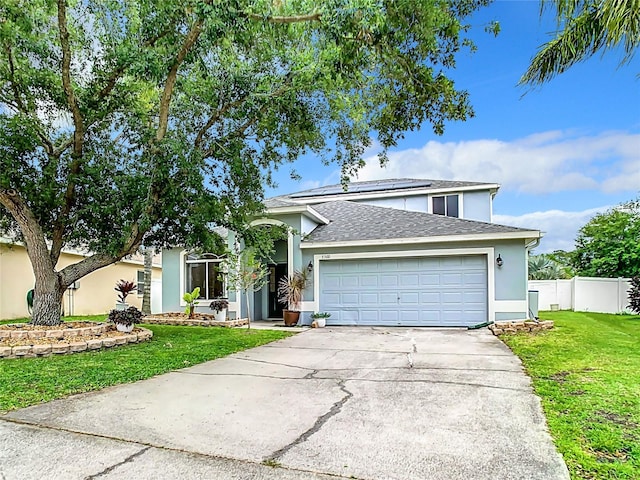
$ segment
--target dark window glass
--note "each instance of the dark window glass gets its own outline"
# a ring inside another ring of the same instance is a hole
[[[198,286],[200,289],[200,300],[210,300],[216,298],[224,297],[225,295],[223,274],[221,274],[220,261],[208,261],[204,260],[200,262],[190,262],[186,264],[186,291],[191,292]]]
[[[450,195],[446,197],[446,215],[450,217],[459,217],[458,208],[458,195]]]
[[[206,263],[188,263],[187,266],[187,291],[189,292],[193,291],[196,287],[200,287],[201,295],[202,297],[206,291]]]
[[[432,199],[433,205],[433,213],[436,214],[441,215],[445,215],[445,197],[443,196],[439,196],[437,197],[433,197]]]
[[[224,296],[223,286],[220,273],[219,267],[219,263],[208,262],[208,294],[207,298],[210,299],[222,297]]]

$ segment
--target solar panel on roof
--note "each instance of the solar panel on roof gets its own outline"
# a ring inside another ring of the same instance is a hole
[[[432,181],[393,180],[395,181],[384,181],[361,183],[355,183],[349,184],[346,192],[341,185],[335,185],[292,194],[289,196],[292,198],[299,198],[321,196],[337,195],[347,193],[361,193],[379,191],[394,190],[411,188],[426,187],[431,186]]]

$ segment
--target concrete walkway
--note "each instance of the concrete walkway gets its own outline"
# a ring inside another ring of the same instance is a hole
[[[379,479],[552,480],[569,478],[565,465],[551,443],[540,407],[518,359],[498,340],[486,331],[346,327],[308,330],[293,337],[207,363],[139,382],[30,407],[0,417],[0,480],[53,479],[333,479],[337,478]]]

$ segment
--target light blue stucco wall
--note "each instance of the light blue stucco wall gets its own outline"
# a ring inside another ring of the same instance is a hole
[[[286,214],[272,217],[289,225],[293,230],[293,270],[306,268],[310,261],[314,261],[314,255],[345,253],[405,251],[416,250],[432,250],[493,247],[495,254],[489,261],[494,262],[494,301],[522,301],[527,299],[527,260],[524,240],[509,240],[401,245],[375,245],[360,247],[349,247],[314,249],[301,249],[300,227],[303,223],[301,214]],[[184,287],[180,285],[180,249],[163,250],[163,300],[162,307],[164,312],[181,311],[180,300]],[[266,285],[264,291],[258,294],[252,307],[255,319],[266,318],[267,312],[266,299]],[[527,317],[527,311],[518,311],[514,312],[496,312],[495,319],[522,319]],[[303,301],[308,302],[315,301],[313,280],[305,291]],[[278,262],[286,263],[286,241],[278,249]],[[503,261],[503,266],[499,268],[495,265],[495,258],[499,253]],[[316,270],[321,267],[322,260],[319,265],[314,262],[312,277],[316,277]],[[208,305],[202,305],[196,310],[209,313]],[[230,291],[229,301],[236,301],[236,292]],[[311,311],[302,312],[302,318],[307,319]],[[242,314],[247,315],[244,307]],[[242,297],[243,307],[245,302]]]
[[[491,196],[489,191],[476,191],[472,192],[463,192],[463,218],[473,220],[487,222],[491,223]]]
[[[343,247],[337,248],[303,249],[303,262],[307,263],[316,255],[329,255],[341,253],[384,252],[419,250],[434,250],[494,247],[494,257],[488,259],[494,265],[494,301],[527,301],[527,274],[526,265],[527,259],[524,239],[509,240],[424,244],[400,245],[374,245],[363,247]],[[506,313],[499,312],[501,317],[506,316],[510,319],[522,319],[527,318],[527,313],[524,308],[522,311]],[[314,301],[312,285],[309,292],[305,292],[305,300]],[[495,260],[499,253],[503,261],[503,267],[497,267]],[[314,270],[318,268],[318,264],[314,264]]]
[[[365,203],[371,205],[389,208],[395,208],[401,210],[424,212],[428,212],[428,199],[427,195],[415,195],[413,196],[399,197],[376,199],[370,199],[354,200],[357,202]]]

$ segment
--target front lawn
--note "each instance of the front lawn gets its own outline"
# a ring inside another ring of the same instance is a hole
[[[561,311],[557,312],[541,312],[541,319],[555,320],[555,329],[538,334],[502,335],[502,339],[519,356],[532,379],[536,393],[541,397],[550,430],[558,449],[564,457],[573,479],[640,479],[640,316],[603,314],[584,312]]]
[[[153,340],[140,344],[117,347],[105,350],[68,355],[23,359],[0,359],[0,412],[16,409],[78,393],[101,389],[108,386],[132,382],[228,355],[232,353],[257,346],[290,336],[288,332],[269,330],[248,330],[244,328],[193,327],[153,325],[143,325],[154,332]],[[105,320],[103,316],[65,318],[65,320]],[[18,323],[14,320],[4,323]]]

